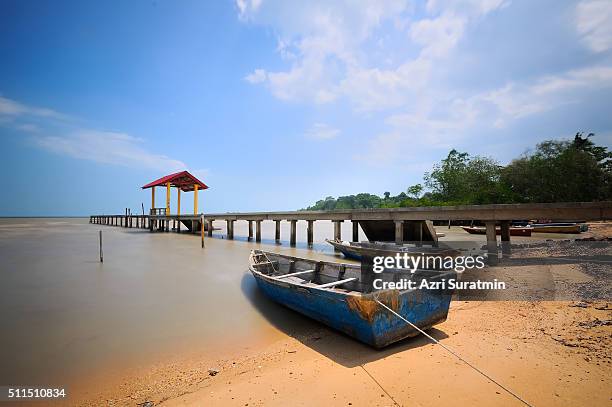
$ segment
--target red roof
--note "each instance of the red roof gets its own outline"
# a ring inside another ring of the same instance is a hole
[[[199,186],[199,189],[208,189],[209,187],[199,180],[194,176],[187,171],[179,172],[165,176],[147,184],[142,187],[142,189],[145,189],[157,186],[166,186],[167,183],[170,182],[171,186],[179,188],[183,191],[193,191],[196,184]]]

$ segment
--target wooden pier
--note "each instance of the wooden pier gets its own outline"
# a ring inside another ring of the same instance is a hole
[[[527,204],[472,205],[458,206],[340,210],[332,211],[304,211],[202,214],[187,215],[171,214],[161,209],[153,209],[149,215],[102,215],[90,217],[90,223],[148,229],[152,231],[181,231],[181,225],[185,226],[186,231],[197,234],[201,229],[201,218],[206,223],[205,228],[208,236],[213,236],[214,222],[222,221],[226,223],[226,239],[234,239],[234,223],[239,220],[248,222],[248,237],[253,240],[253,224],[255,224],[255,241],[260,243],[262,222],[275,222],[275,242],[281,242],[281,222],[290,222],[289,244],[294,247],[297,239],[297,222],[307,222],[307,242],[310,246],[313,242],[315,222],[325,220],[334,222],[334,239],[342,239],[341,230],[341,222],[352,221],[352,241],[358,241],[358,232],[360,226],[370,241],[393,241],[400,242],[411,241],[423,243],[437,243],[437,237],[432,225],[431,220],[472,220],[485,222],[486,228],[487,247],[490,254],[497,255],[496,225],[501,224],[501,244],[510,242],[510,224],[512,220],[543,219],[554,221],[578,220],[583,221],[595,221],[612,219],[612,201],[603,202]]]

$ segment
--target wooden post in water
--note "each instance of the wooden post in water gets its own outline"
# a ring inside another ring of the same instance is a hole
[[[102,230],[100,230],[99,233],[99,248],[100,262],[103,263],[103,251],[102,234]]]
[[[201,236],[201,247],[203,248],[205,247],[204,236],[204,228],[205,230],[204,223],[204,216],[202,215],[200,215]]]

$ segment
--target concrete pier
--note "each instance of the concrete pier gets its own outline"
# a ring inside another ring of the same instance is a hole
[[[275,241],[276,243],[280,243],[281,236],[280,231],[280,224],[281,220],[276,219],[274,220],[275,224]]]
[[[486,228],[487,248],[487,252],[488,256],[489,264],[497,264],[498,260],[497,246],[496,229],[496,221],[486,221],[485,224]]]
[[[229,240],[233,240],[234,238],[234,220],[228,220],[230,219],[226,220],[227,224],[227,237]]]
[[[253,238],[253,222],[254,221],[250,220],[248,222],[248,239],[250,242]]]
[[[314,244],[314,222],[318,220],[329,220],[334,222],[334,238],[341,239],[341,223],[346,220],[352,221],[352,241],[358,241],[360,226],[369,241],[394,241],[398,242],[411,241],[437,243],[437,237],[431,220],[476,220],[486,222],[487,249],[491,260],[497,259],[496,223],[501,226],[502,253],[507,254],[510,250],[510,220],[547,219],[558,222],[574,220],[589,221],[612,220],[612,201],[592,202],[530,204],[474,205],[435,207],[361,209],[324,211],[261,212],[249,213],[223,213],[204,215],[172,215],[163,208],[156,208],[147,215],[132,215],[128,209],[122,215],[94,215],[90,217],[90,223],[113,226],[147,228],[151,231],[169,231],[169,221],[175,222],[177,232],[182,222],[193,234],[200,230],[202,218],[208,227],[208,236],[212,236],[213,220],[225,220],[227,225],[227,239],[234,239],[234,221],[249,221],[249,238],[253,237],[252,222],[256,223],[256,241],[261,241],[261,222],[270,220],[275,222],[275,241],[279,244],[281,237],[281,221],[285,220],[290,222],[290,244],[295,247],[297,240],[297,220],[308,222],[306,241],[310,244]]]
[[[256,242],[261,242],[261,220],[257,220],[256,222],[255,220],[256,226],[256,234],[255,238]]]
[[[403,235],[404,237],[404,221],[400,220],[396,220],[394,221],[395,227],[395,241],[396,243],[400,243],[404,240]]]
[[[313,245],[314,231],[314,220],[308,220],[307,223],[307,242],[308,246],[312,246]]]
[[[290,230],[290,244],[291,246],[295,246],[296,244],[296,226],[297,220],[289,220],[290,222],[291,227]]]
[[[339,240],[341,240],[341,225],[343,221],[344,220],[334,220],[334,239]]]

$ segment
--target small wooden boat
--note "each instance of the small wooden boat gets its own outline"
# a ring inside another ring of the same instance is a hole
[[[397,253],[408,253],[414,256],[448,256],[455,257],[459,255],[460,251],[445,247],[423,246],[419,247],[413,244],[399,244],[391,242],[349,242],[336,239],[332,240],[326,239],[327,243],[331,244],[334,248],[343,253],[345,257],[357,260],[362,260],[364,256],[372,257],[381,256],[393,256]]]
[[[535,231],[530,227],[510,227],[510,236],[531,236],[532,231]],[[462,227],[462,229],[471,234],[482,234],[482,235],[486,234],[486,228],[477,226],[471,226],[469,227]],[[501,227],[496,227],[496,234],[499,235],[501,234]]]
[[[542,224],[531,224],[531,227],[535,233],[548,233],[571,234],[576,234],[581,233],[582,229],[580,224],[572,223],[544,223]]]
[[[427,329],[446,320],[452,294],[451,290],[372,290],[371,277],[381,278],[385,281],[396,281],[400,278],[435,281],[454,279],[456,275],[455,271],[442,272],[418,270],[414,273],[406,272],[383,273],[374,275],[367,272],[363,273],[359,265],[318,261],[256,250],[250,253],[250,270],[256,280],[259,287],[269,298],[287,307],[327,325],[376,348],[381,348],[405,338],[419,335],[418,331],[378,304],[375,299],[378,299],[418,327],[423,330]]]

